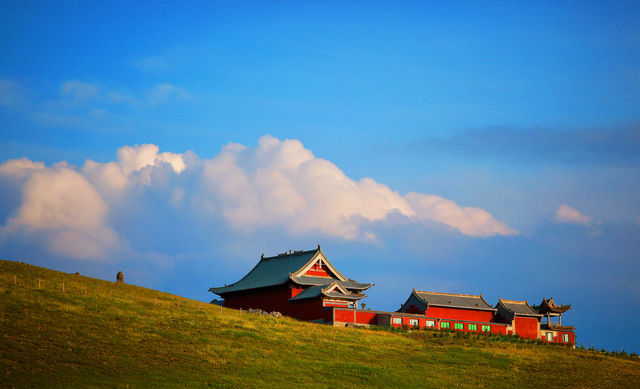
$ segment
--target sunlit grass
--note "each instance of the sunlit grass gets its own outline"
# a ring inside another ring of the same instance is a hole
[[[398,332],[332,327],[296,321],[292,319],[250,315],[144,288],[62,273],[14,262],[0,261],[0,306],[2,310],[0,342],[0,383],[6,386],[67,387],[71,386],[154,387],[266,387],[278,386],[297,387],[391,387],[402,386],[523,387],[632,387],[640,384],[640,363],[588,351],[516,341],[512,339],[430,331]]]

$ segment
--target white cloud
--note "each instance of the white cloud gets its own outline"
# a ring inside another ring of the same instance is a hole
[[[122,167],[124,174],[129,175],[133,172],[148,166],[158,166],[164,163],[169,164],[174,171],[179,174],[187,167],[181,155],[168,152],[158,153],[159,147],[152,144],[142,144],[144,145],[125,146],[117,150],[117,155],[121,167]]]
[[[0,165],[0,175],[12,177],[17,178],[24,178],[36,171],[45,170],[45,165],[41,162],[34,162],[24,157],[23,158],[17,159],[9,160],[4,163]]]
[[[190,94],[184,89],[180,87],[173,85],[169,83],[161,83],[154,86],[150,91],[148,100],[150,105],[153,107],[161,103],[164,103],[168,101],[172,98],[183,99],[190,99]]]
[[[60,163],[52,167],[31,169],[31,174],[22,188],[22,202],[14,217],[9,219],[5,228],[5,233],[12,234],[22,232],[43,233],[51,251],[57,254],[77,258],[101,258],[110,250],[117,246],[118,240],[116,233],[106,225],[107,206],[96,190],[83,175],[77,172],[65,163]],[[9,163],[15,165],[15,161],[9,161],[0,167],[3,172]]]
[[[78,101],[86,101],[97,96],[98,94],[98,86],[95,84],[85,82],[83,81],[74,80],[70,81],[67,81],[62,84],[60,90],[61,94],[71,97]]]
[[[592,217],[577,210],[568,205],[564,204],[558,207],[553,217],[554,221],[558,223],[564,223],[577,224],[587,226],[593,224],[593,219]]]
[[[32,235],[35,245],[39,236],[52,253],[77,258],[104,258],[121,247],[126,240],[136,245],[149,228],[155,229],[148,243],[158,239],[155,231],[165,234],[169,240],[178,224],[181,230],[212,228],[221,223],[236,233],[268,231],[294,236],[314,236],[319,234],[380,244],[385,239],[373,233],[378,223],[414,223],[439,224],[473,237],[485,237],[517,234],[515,230],[483,209],[463,206],[438,196],[413,192],[403,195],[370,178],[352,179],[330,161],[316,157],[297,140],[280,140],[271,136],[263,136],[255,148],[229,143],[212,159],[201,160],[191,152],[180,154],[160,151],[158,146],[151,144],[125,146],[117,150],[117,161],[103,163],[88,160],[79,168],[62,163],[49,167],[25,158],[8,161],[0,165],[0,175],[13,178],[21,189],[22,199],[3,228],[3,235],[20,234]],[[151,248],[143,246],[134,249],[147,253]],[[135,239],[127,239],[128,232]]]
[[[372,240],[372,232],[361,229],[366,223],[385,220],[392,213],[400,214],[411,220],[439,222],[455,228],[465,235],[484,237],[498,235],[511,235],[517,232],[502,222],[496,220],[487,212],[478,208],[462,207],[451,201],[436,196],[413,193],[403,196],[386,186],[368,178],[355,181],[346,176],[337,166],[326,160],[316,157],[297,140],[281,141],[269,135],[261,138],[257,147],[252,149],[233,144],[226,147],[213,159],[205,162],[202,180],[209,199],[214,198],[215,207],[232,227],[241,230],[252,230],[260,227],[281,225],[291,233],[305,233],[316,231],[349,239],[365,237]]]
[[[405,196],[415,211],[418,219],[438,222],[454,228],[466,235],[480,237],[487,237],[497,235],[513,235],[518,232],[507,225],[507,224],[494,218],[486,211],[480,208],[472,207],[464,207],[457,204],[453,201],[445,199],[441,197],[433,195],[415,193],[411,192]]]

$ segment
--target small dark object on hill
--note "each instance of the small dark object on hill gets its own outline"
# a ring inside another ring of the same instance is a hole
[[[248,311],[250,314],[263,315],[271,316],[277,318],[281,318],[282,316],[282,314],[281,313],[276,311],[270,312],[264,311],[260,309],[255,309],[249,308]]]
[[[74,273],[74,275],[81,275],[79,274],[81,273],[78,272]]]
[[[119,271],[116,276],[116,283],[123,283],[124,277],[123,272],[121,271]]]

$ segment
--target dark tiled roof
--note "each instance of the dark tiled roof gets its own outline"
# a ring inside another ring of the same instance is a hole
[[[255,267],[246,275],[240,280],[228,286],[213,288],[208,290],[219,295],[245,290],[284,284],[289,280],[290,274],[296,272],[311,260],[320,249],[313,250],[296,252],[292,254],[281,255],[273,257],[263,257]]]
[[[415,295],[426,304],[434,306],[451,307],[471,309],[492,310],[496,310],[488,304],[483,298],[482,295],[470,295],[446,293],[419,291],[413,290]]]
[[[309,298],[314,298],[320,296],[322,292],[322,289],[326,286],[315,286],[308,288],[303,291],[294,297],[290,299],[290,301],[294,301],[301,300]]]
[[[538,312],[542,314],[560,314],[565,312],[571,309],[571,305],[557,305],[553,300],[553,298],[547,299],[543,298],[542,302],[537,306],[531,307]]]
[[[313,286],[306,289],[288,301],[295,301],[312,298],[315,298],[321,295],[323,295],[327,297],[345,300],[358,300],[367,296],[360,293],[344,293],[337,288],[330,288],[330,285],[322,285],[320,286]],[[335,284],[340,285],[340,281],[334,280]],[[327,291],[331,289],[334,290]]]
[[[346,295],[342,293],[336,292],[328,292],[323,294],[328,297],[340,299],[355,300],[359,300],[367,296],[363,294],[350,294]]]
[[[508,300],[504,300],[500,298],[498,304],[498,305],[502,305],[503,308],[509,312],[517,315],[532,316],[540,317],[541,315],[530,306],[526,300],[524,301]]]
[[[337,280],[342,287],[349,289],[362,290],[366,290],[374,284],[369,284],[359,283],[355,281],[351,280],[345,281],[340,281],[333,278],[325,277],[303,276],[299,276],[297,277],[292,277],[293,281],[300,285],[312,285],[317,286],[324,285],[328,285]]]

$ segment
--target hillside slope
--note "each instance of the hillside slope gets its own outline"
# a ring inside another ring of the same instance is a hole
[[[227,309],[136,286],[115,283],[50,270],[16,262],[0,261],[0,329],[0,386],[64,387],[75,386],[148,387],[266,386],[375,387],[415,386],[510,387],[631,387],[640,385],[640,362],[611,357],[588,351],[511,341],[499,338],[428,331],[407,333],[332,327],[267,316],[259,316]]]

